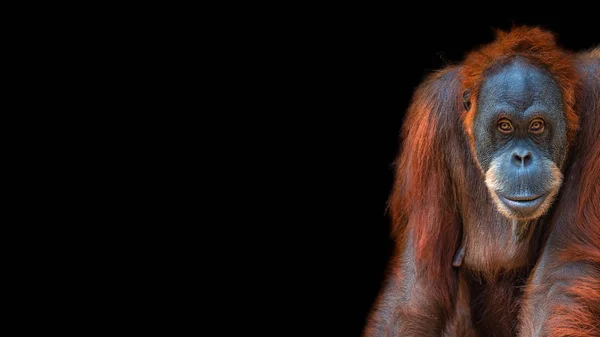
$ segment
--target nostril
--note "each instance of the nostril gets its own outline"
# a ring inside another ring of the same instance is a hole
[[[530,164],[532,160],[532,157],[531,152],[527,151],[526,152],[518,153],[513,153],[512,158],[513,163],[518,166],[520,167],[524,167]]]

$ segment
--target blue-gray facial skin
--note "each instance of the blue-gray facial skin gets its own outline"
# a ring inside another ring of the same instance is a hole
[[[475,151],[478,163],[484,172],[487,186],[500,212],[510,219],[526,220],[538,218],[546,212],[555,197],[562,182],[562,175],[560,171],[566,156],[567,138],[562,95],[560,89],[548,72],[519,57],[515,57],[507,62],[488,71],[480,89],[474,126]]]

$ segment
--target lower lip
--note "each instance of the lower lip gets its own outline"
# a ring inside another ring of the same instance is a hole
[[[499,196],[500,198],[506,206],[513,210],[524,212],[533,212],[541,205],[545,198],[543,195],[531,200],[512,200],[500,195]]]

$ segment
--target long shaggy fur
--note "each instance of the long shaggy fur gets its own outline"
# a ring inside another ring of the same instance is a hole
[[[450,68],[431,76],[418,88],[407,114],[403,130],[402,154],[396,163],[396,180],[390,203],[390,209],[393,221],[393,232],[397,240],[397,255],[390,267],[390,274],[365,332],[365,336],[439,336],[445,323],[453,311],[453,294],[456,288],[456,273],[451,267],[453,255],[439,253],[457,251],[460,232],[460,222],[450,175],[447,153],[452,145],[461,143],[456,138],[456,128],[460,128],[458,97],[459,84],[457,68]]]
[[[574,143],[579,120],[576,107],[597,105],[597,89],[590,91],[578,81],[578,72],[573,67],[573,56],[557,48],[552,34],[536,28],[517,28],[508,33],[500,32],[496,41],[469,55],[463,65],[449,68],[428,77],[416,91],[403,126],[401,152],[396,162],[396,181],[389,201],[396,247],[395,255],[390,264],[387,279],[364,332],[364,336],[512,336],[516,334],[523,285],[537,257],[536,244],[504,244],[503,229],[507,220],[499,214],[487,192],[483,177],[472,154],[473,142],[471,126],[476,111],[462,112],[462,92],[469,88],[474,103],[487,70],[514,56],[522,56],[549,71],[561,88],[568,127],[568,144]],[[577,337],[577,325],[589,333],[593,306],[600,294],[591,296],[592,302],[584,302],[583,291],[595,291],[596,262],[600,261],[598,250],[600,197],[597,183],[600,178],[600,159],[589,153],[599,150],[598,129],[600,122],[596,120],[595,125],[586,125],[572,155],[580,156],[583,150],[587,151],[579,167],[574,162],[565,176],[565,184],[580,184],[572,193],[560,197],[557,207],[572,215],[555,212],[553,235],[543,253],[556,252],[550,259],[558,259],[558,263],[538,264],[536,274],[527,288],[527,307],[521,319],[521,332],[524,336],[538,326],[552,336],[564,335],[565,330]],[[550,305],[540,321],[535,310],[562,281],[553,277],[554,272],[571,261],[586,262],[585,266],[577,269],[581,276],[564,288],[570,298],[579,299],[573,302],[556,301],[556,305]],[[464,264],[459,270],[452,267],[453,257],[461,245],[467,249]],[[538,226],[531,242],[538,242],[543,228]],[[576,303],[570,313],[564,303]],[[580,179],[571,177],[573,170],[578,170]],[[587,114],[585,123],[594,122]]]
[[[582,122],[566,176],[565,186],[555,210],[549,236],[542,255],[527,287],[521,322],[521,337],[546,336],[550,337],[569,336],[577,336],[600,337],[600,143],[600,47],[591,52],[578,57],[578,71],[581,75],[576,106],[581,115]]]

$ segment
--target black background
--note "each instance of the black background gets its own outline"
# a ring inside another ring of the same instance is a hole
[[[299,67],[309,78],[301,92],[306,94],[306,114],[300,118],[307,123],[301,141],[311,145],[303,157],[305,173],[318,178],[307,185],[311,205],[317,211],[301,218],[305,225],[311,223],[309,235],[324,246],[313,260],[321,269],[308,267],[323,294],[312,307],[322,313],[327,324],[352,330],[349,335],[358,336],[364,327],[365,320],[378,293],[393,246],[389,235],[390,221],[385,212],[386,204],[393,182],[392,164],[398,152],[398,135],[414,89],[429,73],[448,64],[460,63],[467,52],[493,40],[495,29],[508,29],[515,25],[536,25],[555,32],[559,46],[575,51],[590,48],[599,43],[599,30],[592,20],[567,19],[563,17],[511,17],[499,19],[463,19],[456,17],[408,21],[381,12],[369,13],[354,10],[349,13],[335,13],[323,20],[304,42],[308,48],[298,51],[302,61]]]

